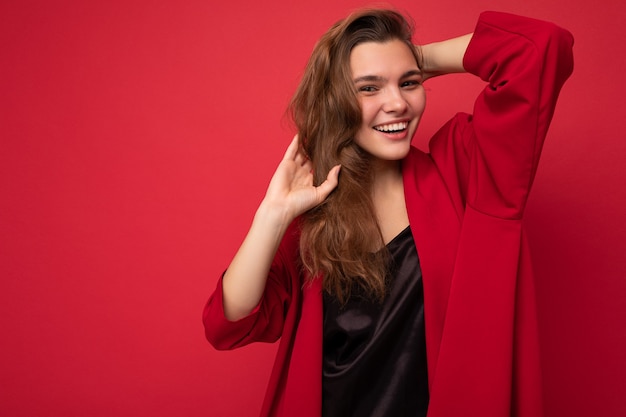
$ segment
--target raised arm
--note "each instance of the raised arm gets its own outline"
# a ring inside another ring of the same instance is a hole
[[[483,213],[502,218],[521,218],[537,167],[543,143],[553,114],[560,89],[573,70],[572,50],[573,38],[569,32],[551,23],[504,13],[484,12],[481,16],[463,56],[461,66],[458,61],[460,48],[451,47],[453,60],[437,58],[437,62],[448,62],[435,65],[432,56],[446,56],[446,53],[432,53],[430,49],[437,50],[448,42],[464,42],[469,38],[463,37],[424,47],[425,70],[439,76],[441,66],[448,71],[463,68],[468,72],[478,76],[487,84],[475,102],[473,115],[459,114],[433,138],[430,144],[431,155],[450,188],[458,188],[465,199],[464,203]]]
[[[423,59],[422,66],[424,80],[437,76],[453,73],[461,73],[466,71],[463,65],[463,58],[472,36],[472,33],[442,41],[424,45],[420,47]]]
[[[336,186],[338,182],[339,166],[334,167],[328,174],[326,181],[317,187],[313,187],[312,165],[299,149],[296,136],[289,146],[272,179],[265,196],[257,211],[250,229],[247,235],[223,277],[223,296],[224,314],[227,319],[233,321],[240,319],[250,314],[259,303],[264,291],[268,274],[273,260],[280,243],[288,227],[294,219],[306,211],[322,202]]]

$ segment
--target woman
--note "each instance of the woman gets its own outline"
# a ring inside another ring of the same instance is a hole
[[[273,177],[248,234],[203,311],[207,338],[217,349],[231,349],[256,341],[281,341],[262,411],[262,416],[419,416],[499,416],[541,416],[541,391],[532,277],[522,227],[523,211],[559,90],[572,71],[572,35],[552,24],[501,13],[482,13],[474,33],[414,49],[409,26],[401,15],[384,9],[359,11],[333,26],[318,42],[291,105],[299,134],[291,143]],[[410,146],[426,103],[422,83],[433,76],[465,71],[475,74],[488,84],[476,101],[473,115],[457,114],[431,139],[429,154]]]

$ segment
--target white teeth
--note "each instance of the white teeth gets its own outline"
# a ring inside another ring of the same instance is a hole
[[[374,129],[379,131],[386,132],[391,132],[404,130],[408,126],[408,122],[402,122],[400,123],[394,123],[385,125],[375,126]]]

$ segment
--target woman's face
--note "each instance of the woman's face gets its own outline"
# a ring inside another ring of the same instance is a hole
[[[408,46],[400,40],[392,40],[383,43],[377,42],[368,42],[360,44],[353,48],[350,57],[350,67],[362,113],[362,123],[355,138],[357,144],[377,159],[385,161],[399,161],[409,153],[411,140],[414,135],[425,107],[425,94],[422,84],[422,75],[415,58]]]

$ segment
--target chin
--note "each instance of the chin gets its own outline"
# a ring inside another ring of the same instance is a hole
[[[389,161],[400,161],[407,157],[410,151],[410,145],[411,147],[410,141],[406,146],[405,148],[401,149],[395,150],[395,152],[387,154],[388,155],[381,155],[382,159]]]

